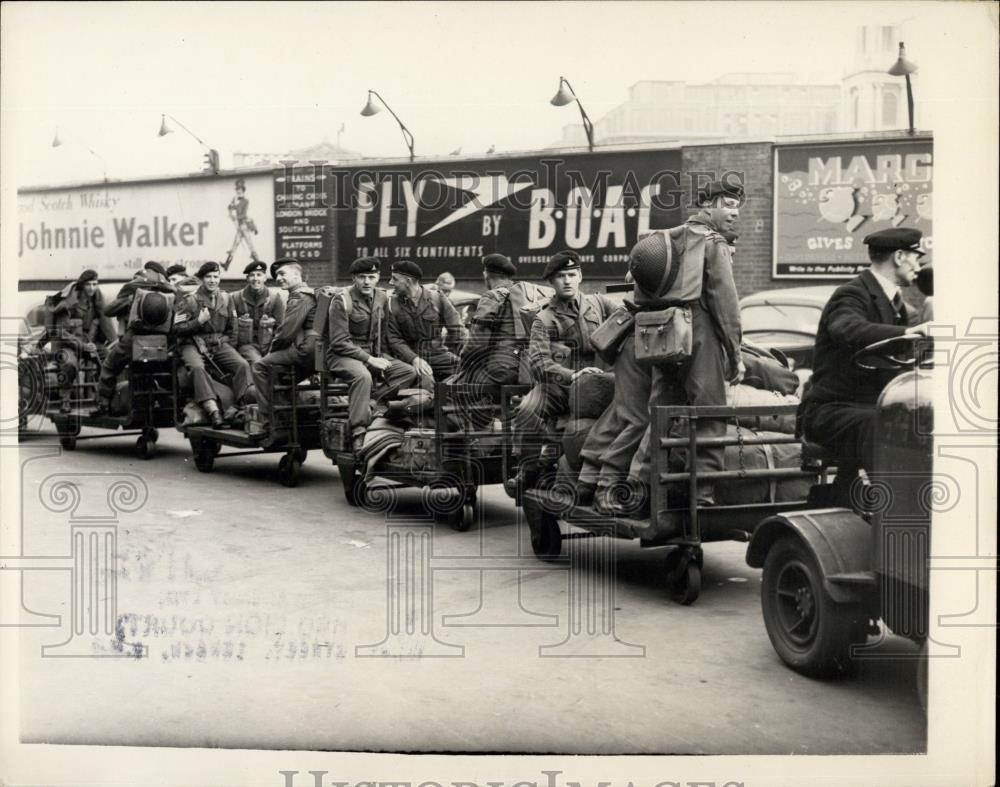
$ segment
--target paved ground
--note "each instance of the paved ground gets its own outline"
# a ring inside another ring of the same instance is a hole
[[[768,642],[759,608],[759,572],[744,565],[742,543],[707,545],[703,595],[691,608],[670,603],[660,583],[663,552],[615,541],[614,637],[601,635],[601,616],[571,624],[571,601],[601,585],[568,583],[566,569],[535,562],[514,505],[497,486],[484,492],[481,526],[461,534],[426,518],[419,490],[402,491],[388,513],[356,510],[345,502],[337,472],[319,451],[310,454],[296,490],[275,482],[276,454],[219,460],[212,475],[196,472],[185,440],[166,429],[156,458],[146,463],[132,456],[132,438],[80,442],[76,451],[24,464],[24,555],[66,555],[69,551],[69,511],[57,512],[61,479],[77,483],[81,498],[75,516],[100,515],[115,473],[140,476],[149,496],[138,512],[120,514],[117,531],[117,638],[80,639],[98,655],[143,646],[147,658],[39,658],[40,647],[68,639],[72,604],[69,571],[26,573],[23,596],[30,610],[62,615],[63,627],[26,629],[21,652],[23,741],[30,742],[333,749],[601,753],[884,753],[923,751],[926,723],[913,691],[915,663],[904,658],[871,661],[850,678],[823,683],[804,678],[783,667]],[[577,541],[590,578],[610,541]],[[393,606],[390,577],[413,590],[411,615]],[[478,570],[521,554],[525,570]],[[22,459],[53,440],[50,436],[23,442]],[[887,651],[912,656],[912,644],[892,638]],[[422,574],[421,553],[429,555],[430,574]],[[386,637],[394,614],[400,636]]]

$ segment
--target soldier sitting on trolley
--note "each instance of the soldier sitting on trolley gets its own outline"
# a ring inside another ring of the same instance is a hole
[[[390,300],[388,330],[389,344],[395,356],[415,369],[420,387],[433,392],[435,381],[443,381],[457,370],[458,356],[452,350],[459,347],[463,337],[463,327],[457,312],[449,299],[437,291],[421,285],[422,271],[416,263],[408,260],[393,263],[392,272],[393,296]]]
[[[252,372],[261,423],[265,431],[269,430],[272,413],[273,397],[271,374],[274,367],[288,367],[293,369],[296,382],[310,376],[315,370],[315,351],[317,334],[313,327],[317,302],[314,292],[305,282],[301,265],[293,258],[282,258],[271,264],[270,273],[288,293],[284,320],[278,325],[267,354],[252,365]]]
[[[250,384],[250,369],[248,363],[233,346],[236,329],[236,312],[230,295],[220,289],[221,267],[218,262],[205,262],[195,275],[201,282],[199,290],[177,301],[173,332],[178,339],[182,358],[191,375],[195,400],[206,412],[214,428],[224,427],[224,420],[206,363],[212,366],[219,377],[232,375],[231,385],[235,400],[241,403]]]
[[[73,398],[81,357],[88,356],[99,364],[107,346],[117,338],[117,331],[114,320],[104,315],[105,304],[98,286],[98,273],[89,269],[81,273],[77,280],[46,300],[46,335],[42,342],[49,341],[52,353],[58,364],[58,377],[61,401],[60,412],[67,413],[72,412]]]
[[[114,393],[118,376],[132,360],[132,351],[135,328],[128,325],[134,300],[138,291],[151,291],[155,294],[171,297],[150,297],[143,299],[143,314],[137,316],[137,322],[149,325],[169,324],[172,295],[176,294],[174,287],[168,283],[163,266],[154,261],[148,261],[141,270],[142,276],[137,275],[123,286],[116,297],[104,310],[104,316],[111,318],[121,318],[125,327],[119,340],[110,347],[102,363],[98,386],[97,406],[91,415],[95,417],[108,416],[111,411],[111,399]]]
[[[284,319],[286,305],[284,292],[266,287],[267,267],[263,261],[254,261],[247,265],[243,271],[248,285],[233,293],[232,297],[237,316],[236,347],[241,356],[251,364],[261,359],[268,349],[276,328]]]
[[[375,378],[380,376],[383,390],[399,389],[411,385],[417,375],[411,366],[390,356],[387,331],[388,299],[385,291],[377,287],[380,275],[380,260],[376,257],[364,257],[354,261],[349,268],[354,284],[332,297],[329,309],[329,340],[324,359],[325,367],[333,376],[346,380],[349,385],[349,425],[354,446],[360,446],[365,432],[371,421],[371,400]]]

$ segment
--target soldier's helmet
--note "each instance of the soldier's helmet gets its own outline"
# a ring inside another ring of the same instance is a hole
[[[671,240],[662,232],[654,232],[637,242],[630,252],[629,270],[636,285],[651,296],[659,297],[669,290],[673,280],[670,275],[674,259]]]
[[[170,314],[170,308],[166,298],[161,293],[155,292],[151,292],[144,297],[139,307],[139,316],[143,323],[150,325],[159,325],[167,321]]]

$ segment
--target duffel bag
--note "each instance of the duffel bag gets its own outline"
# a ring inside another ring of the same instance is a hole
[[[580,453],[586,439],[596,419],[592,418],[580,418],[568,422],[562,434],[562,446],[563,454],[569,466],[575,473],[579,472],[582,466],[582,460]]]
[[[570,420],[587,419],[598,419],[612,402],[614,395],[614,373],[590,373],[581,375],[570,384],[568,393],[569,405],[569,416]]]
[[[784,395],[774,391],[764,390],[745,384],[727,386],[727,404],[731,406],[752,406],[799,405],[800,401],[796,396],[789,394]],[[795,414],[780,416],[758,416],[739,419],[741,426],[786,434],[795,434]]]

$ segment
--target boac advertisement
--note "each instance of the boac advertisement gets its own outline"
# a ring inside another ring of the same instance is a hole
[[[573,249],[581,255],[585,275],[616,277],[625,275],[628,251],[642,233],[681,223],[689,197],[680,184],[680,150],[662,150],[578,155],[539,155],[489,160],[325,170],[325,190],[332,199],[338,258],[342,271],[356,256],[375,255],[387,260],[414,259],[430,278],[445,270],[466,278],[480,275],[482,256],[492,252],[507,254],[519,268],[519,278],[538,278],[549,256],[561,249]]]
[[[127,279],[148,260],[185,264],[192,274],[203,261],[214,260],[223,265],[226,278],[242,278],[243,267],[255,257],[270,262],[275,257],[273,177],[268,174],[247,175],[94,185],[61,189],[23,189],[18,191],[18,230],[17,263],[20,280],[54,280],[71,278],[86,268],[96,269],[102,279]]]
[[[923,231],[923,249],[930,254],[933,249],[933,157],[931,140],[872,142],[780,147],[775,149],[774,278],[851,278],[869,265],[863,238],[872,232],[895,227],[913,227]]]

